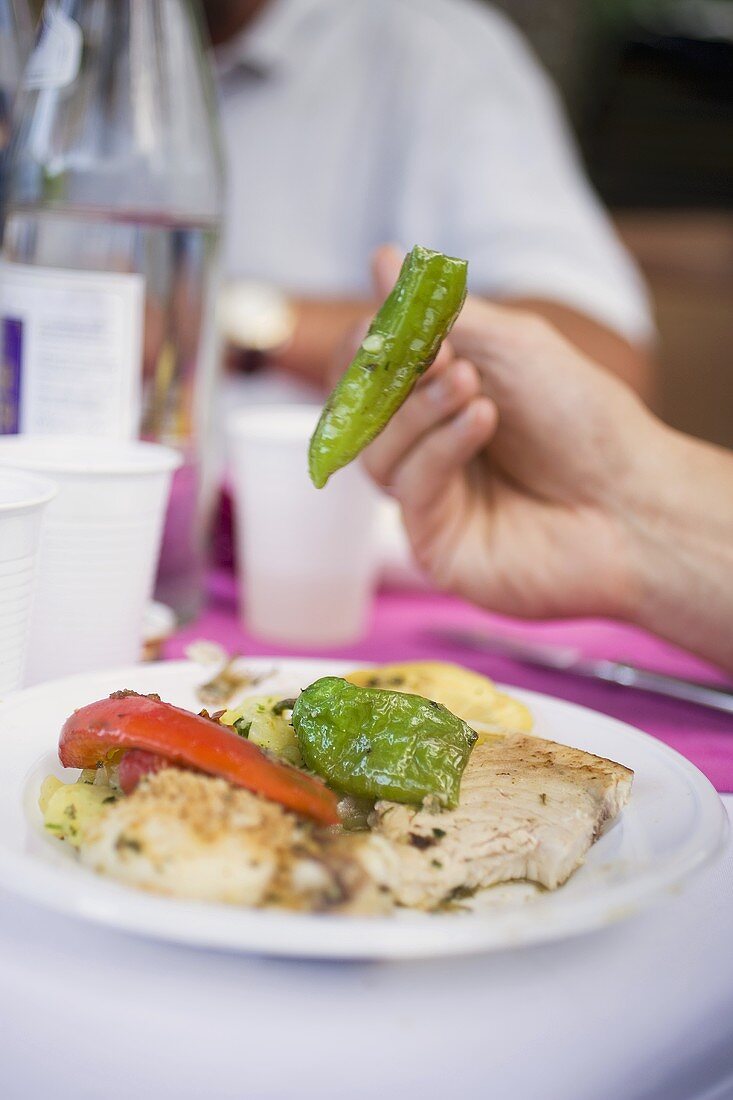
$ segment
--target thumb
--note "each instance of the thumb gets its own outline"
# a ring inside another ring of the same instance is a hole
[[[376,295],[380,300],[386,298],[394,286],[398,278],[403,260],[403,253],[395,244],[386,244],[377,248],[372,257],[372,276]]]
[[[451,333],[450,339],[455,354],[472,362],[478,370],[485,389],[501,405],[509,397],[513,403],[530,388],[535,385],[541,390],[554,375],[553,366],[558,360],[562,363],[565,349],[563,339],[549,325],[531,314],[493,303],[469,295]],[[566,354],[573,355],[569,348]]]

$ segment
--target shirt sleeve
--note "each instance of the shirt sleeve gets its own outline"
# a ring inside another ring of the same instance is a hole
[[[646,291],[636,267],[620,243],[579,162],[555,91],[519,34],[499,14],[460,0],[442,4],[443,20],[425,18],[410,39],[415,70],[408,63],[404,75],[415,90],[411,140],[406,145],[398,230],[403,244],[417,240],[468,259],[472,290],[496,298],[537,297],[562,303],[583,312],[635,342],[648,341],[654,334]],[[447,19],[451,7],[457,17]]]

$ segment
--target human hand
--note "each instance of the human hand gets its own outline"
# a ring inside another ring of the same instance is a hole
[[[365,464],[372,476],[398,499],[416,560],[435,584],[502,613],[535,617],[595,614],[632,618],[639,573],[636,517],[652,494],[666,430],[646,409],[630,389],[584,357],[546,322],[526,313],[469,299],[450,336],[452,354],[445,352],[383,432],[365,452]],[[380,298],[389,292],[399,269],[399,255],[386,248],[375,259],[375,283]]]

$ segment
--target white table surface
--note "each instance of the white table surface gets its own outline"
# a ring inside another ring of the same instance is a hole
[[[182,1100],[374,1098],[488,1097],[497,1100],[723,1100],[733,1097],[733,849],[729,843],[724,859],[662,905],[612,928],[571,941],[506,954],[444,961],[391,964],[298,963],[196,951],[139,940],[50,914],[0,893],[0,1097],[4,1100]],[[733,819],[733,795],[723,799]]]

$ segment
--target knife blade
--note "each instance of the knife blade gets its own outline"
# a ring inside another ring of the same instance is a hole
[[[645,669],[622,661],[584,657],[579,649],[571,646],[558,646],[526,641],[503,634],[498,635],[463,629],[437,628],[430,631],[431,637],[462,647],[510,658],[527,665],[609,683],[701,705],[733,715],[733,685],[728,688]]]

